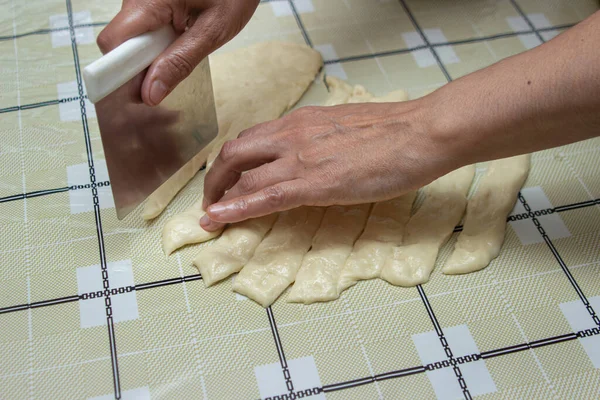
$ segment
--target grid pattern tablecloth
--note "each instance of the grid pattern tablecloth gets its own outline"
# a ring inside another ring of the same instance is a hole
[[[191,246],[166,259],[160,250],[160,230],[166,218],[192,204],[203,184],[199,175],[158,220],[146,224],[135,213],[122,222],[116,219],[93,107],[84,97],[80,69],[99,56],[94,37],[118,10],[119,0],[0,0],[0,399],[41,398],[189,398],[238,399],[307,397],[335,399],[496,397],[507,398],[596,398],[600,389],[600,319],[600,139],[534,154],[530,176],[512,215],[503,252],[485,271],[465,276],[444,276],[436,269],[429,284],[411,289],[397,288],[380,281],[362,282],[334,302],[307,306],[285,303],[286,295],[267,310],[231,292],[230,279],[207,290],[191,261],[198,248]],[[247,28],[223,50],[274,39],[310,44],[324,55],[325,72],[364,85],[377,96],[402,87],[414,97],[470,72],[544,42],[598,9],[596,0],[273,0],[263,2]],[[318,104],[327,96],[323,84],[315,81],[300,104]],[[455,234],[440,254],[442,263],[457,239]]]

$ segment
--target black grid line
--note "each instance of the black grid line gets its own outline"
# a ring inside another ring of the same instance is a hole
[[[436,62],[444,75],[449,83],[452,79],[434,47],[432,46],[424,32],[418,23],[416,19],[410,10],[405,0],[399,0],[399,1],[414,27],[417,31],[426,45],[426,47],[430,50],[436,61]]]
[[[440,342],[448,359],[447,361],[452,365],[452,368],[463,394],[464,398],[468,400],[472,398],[466,382],[463,376],[462,372],[455,359],[452,351],[441,326],[426,295],[422,285],[418,285],[417,289],[425,308],[437,334]],[[411,22],[434,57],[438,65],[448,82],[452,81],[451,77],[440,58],[435,49],[431,44],[408,6],[405,0],[399,0],[400,3]]]
[[[73,191],[92,188],[92,184],[86,184],[82,185],[73,185],[59,188],[49,189],[42,190],[24,193],[12,195],[4,197],[0,197],[0,204],[2,203],[14,201],[43,196],[65,192],[69,191]],[[111,185],[109,181],[97,182],[97,187],[107,187]]]
[[[436,367],[431,367],[429,363],[428,366],[421,366],[380,374],[374,376],[336,384],[326,385],[321,388],[312,388],[318,391],[313,394],[322,392],[339,390],[370,383],[380,380],[388,379],[425,372],[428,368],[437,369]],[[480,353],[479,358],[484,358],[484,353],[486,358],[490,358],[506,354],[510,354],[517,351],[522,351],[530,348],[546,346],[600,333],[592,330],[588,330],[576,333],[571,333],[555,337],[516,346],[514,350],[498,349],[497,352],[502,352],[497,354],[488,352]],[[403,51],[410,51],[422,48],[430,48],[443,72],[445,68],[434,49],[434,47],[452,44],[462,44],[475,42],[485,40],[491,40],[496,38],[487,38],[467,39],[458,43],[451,42],[431,44],[427,39],[423,33],[419,30],[421,35],[427,44],[426,46],[419,46],[418,48],[402,50]],[[176,284],[181,282],[202,279],[198,274],[186,277],[173,279],[127,287],[133,290],[142,290],[162,286]],[[72,296],[41,302],[32,303],[20,309],[34,308],[49,305],[60,304],[74,301],[85,300],[82,296]],[[70,9],[70,0],[67,0],[67,7],[69,11],[69,18],[70,26],[67,28],[60,28],[56,30],[63,30],[70,29],[74,48],[74,56],[76,59],[76,64],[78,64],[78,59],[76,47],[73,37],[73,29],[89,25],[100,26],[107,23],[77,25],[72,25],[72,15]],[[600,204],[597,199],[592,201],[583,202],[571,205],[554,208],[554,212],[561,212],[597,204]],[[294,15],[299,26],[307,43],[312,46],[310,39],[295,8],[292,0],[287,0],[291,5]],[[99,209],[96,214],[97,222],[100,227],[99,244],[101,254],[103,253],[103,244],[100,243],[104,239],[101,235],[101,218],[100,220]],[[523,15],[525,19],[534,30],[538,37],[543,41],[539,32],[544,30],[561,29],[557,27],[536,30],[525,15]],[[47,30],[47,32],[38,31],[17,35],[10,38],[13,39],[29,35],[49,33],[55,30]],[[50,104],[37,103],[34,108],[57,104],[63,100],[55,100],[47,102]],[[278,353],[281,348],[280,358],[282,354],[285,360],[278,333],[274,337],[278,346]],[[84,125],[84,131],[87,131],[87,119],[84,123],[85,115],[85,105],[82,105],[82,121]],[[20,109],[28,109],[26,105],[21,108],[13,109],[14,108],[0,110],[0,113],[4,112],[17,111]],[[514,32],[501,37],[508,37],[526,33],[533,33],[530,31],[524,32]],[[117,289],[113,288],[106,297],[110,302],[110,295],[117,294],[112,292],[123,288]],[[93,155],[92,158],[92,165],[90,169],[90,177],[93,182]],[[109,336],[114,337],[114,331],[109,324]],[[261,0],[261,2],[280,1],[287,1],[285,0]],[[443,369],[449,365],[444,365],[444,361],[439,362]],[[67,101],[81,100],[80,96]],[[91,147],[88,152],[88,161],[90,160],[91,152]],[[460,364],[461,357],[457,357],[456,362]],[[351,61],[351,60],[340,59],[338,62]],[[376,57],[377,55],[364,56],[368,58]],[[35,197],[36,192],[32,192],[30,197]],[[115,396],[118,398],[117,393],[117,388],[115,385]],[[472,359],[464,362],[476,361],[473,356]],[[273,327],[277,329],[274,319],[273,320]],[[104,296],[107,292],[105,291],[100,293]],[[27,198],[27,194],[24,194],[22,198]],[[0,37],[0,40],[4,40],[4,37]],[[62,189],[71,190],[67,187]],[[448,74],[446,78],[451,79]],[[19,200],[18,197],[12,200]],[[416,25],[416,20],[412,22]],[[1,313],[5,309],[0,309]],[[24,306],[15,306],[19,308]],[[293,393],[293,387],[290,393]],[[412,14],[408,13],[412,18]],[[114,349],[116,354],[116,346]],[[77,70],[78,75],[80,70]],[[423,295],[426,297],[423,290]],[[427,303],[424,303],[427,308]]]
[[[281,366],[283,375],[286,383],[286,386],[291,396],[294,392],[294,388],[289,368],[285,354],[283,348],[281,340],[271,306],[266,308],[267,315],[269,322],[270,328],[273,336]]]
[[[302,21],[300,15],[297,10],[294,3],[294,0],[288,0],[289,5],[292,11],[294,17],[303,37],[306,44],[312,48],[313,46],[312,42],[308,34],[307,30],[306,30]]]
[[[104,241],[103,231],[97,187],[92,149],[85,104],[82,78],[75,30],[73,22],[73,16],[71,0],[66,0],[66,5],[74,64],[78,89],[81,118],[86,148],[94,210],[101,268],[102,274],[103,286],[105,294],[105,311],[106,315],[110,349],[114,391],[115,399],[121,399],[121,390],[115,334],[114,328],[113,313],[110,292],[110,287]]]
[[[519,192],[518,199],[520,201],[536,227],[539,233],[557,261],[573,288],[577,293],[587,310],[596,325],[600,327],[600,319],[586,296],[557,250],[553,243],[545,231],[540,222],[531,210],[531,208],[523,196],[521,192]]]
[[[525,31],[520,31],[510,32],[493,35],[452,41],[431,43],[413,47],[374,53],[345,57],[324,61],[325,65],[348,62],[404,54],[409,53],[413,51],[444,46],[460,45],[512,37],[524,34],[531,34],[537,32],[532,29]],[[57,99],[11,107],[0,108],[0,114],[3,113],[13,112],[54,105],[80,100],[79,96],[75,96],[69,98]],[[537,29],[538,32],[542,32],[570,28],[576,24],[566,24]],[[304,28],[298,13],[299,26],[307,44],[312,46],[308,33]],[[282,2],[291,0],[268,0],[264,2]],[[87,98],[86,94],[83,98]]]
[[[516,10],[535,34],[537,37],[542,43],[545,42],[544,38],[542,37],[540,33],[535,27],[527,15],[522,9],[516,0],[510,0],[510,2]]]

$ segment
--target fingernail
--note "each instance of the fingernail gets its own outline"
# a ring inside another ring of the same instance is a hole
[[[209,218],[209,216],[205,214],[206,215],[202,216],[199,222],[200,224],[203,228],[209,228],[213,221]]]
[[[150,94],[149,98],[151,103],[155,105],[159,104],[167,94],[168,90],[167,86],[160,80],[156,79],[152,84],[150,90]]]

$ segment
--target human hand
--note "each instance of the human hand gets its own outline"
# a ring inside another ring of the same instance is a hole
[[[182,34],[150,66],[141,86],[141,99],[148,105],[153,106],[159,104],[182,80],[186,78],[203,59],[235,36],[248,23],[260,0],[123,0],[122,9],[98,36],[97,43],[103,54],[108,52],[127,40],[146,32],[154,31],[167,24],[172,24],[176,32]]]
[[[200,223],[205,230],[212,231],[220,228],[225,223],[231,223],[305,205],[320,206],[366,203],[390,199],[417,188],[458,167],[454,158],[447,156],[429,134],[423,105],[420,99],[403,103],[351,104],[332,107],[305,107],[277,120],[261,124],[242,132],[237,139],[225,143],[213,165],[206,175],[204,187],[204,204],[207,214]]]

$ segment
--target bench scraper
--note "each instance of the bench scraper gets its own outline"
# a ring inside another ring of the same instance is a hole
[[[170,25],[153,32],[149,32],[128,40],[84,69],[83,75],[88,97],[95,107],[118,220],[122,219],[142,202],[162,184],[216,137],[218,129],[209,63],[207,58],[156,107],[147,106],[142,101],[140,95],[143,71],[178,37]]]

